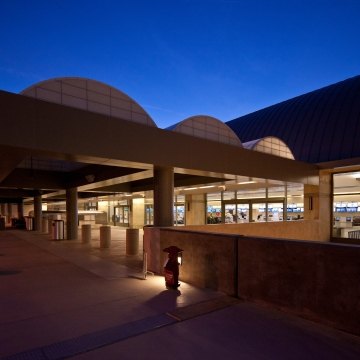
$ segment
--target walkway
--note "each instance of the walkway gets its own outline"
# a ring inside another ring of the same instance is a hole
[[[141,250],[139,256],[125,256],[125,230],[113,229],[113,239],[111,249],[100,249],[97,232],[93,232],[92,244],[83,244],[79,241],[52,241],[48,235],[30,231],[18,230],[0,231],[0,359],[158,359],[193,359],[197,358],[218,359],[326,359],[360,359],[360,339],[316,324],[234,299],[217,292],[197,288],[182,282],[179,292],[165,289],[163,277],[148,275],[145,281],[142,271]]]

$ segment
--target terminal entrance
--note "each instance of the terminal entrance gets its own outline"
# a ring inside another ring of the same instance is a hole
[[[128,227],[129,225],[129,206],[127,205],[120,205],[114,207],[114,224],[115,226],[119,226]]]
[[[154,209],[152,204],[146,204],[145,207],[145,225],[153,225],[154,223]]]

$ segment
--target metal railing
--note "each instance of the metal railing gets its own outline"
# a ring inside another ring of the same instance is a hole
[[[360,239],[360,230],[356,230],[354,231],[349,231],[348,234],[348,238],[356,239]]]

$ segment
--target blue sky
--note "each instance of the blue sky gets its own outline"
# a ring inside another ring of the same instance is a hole
[[[160,128],[164,128],[193,115],[210,115],[226,121],[301,94],[356,75],[360,75],[360,29],[359,24],[360,0],[250,0],[246,1],[226,0],[120,0],[116,1],[66,0],[2,0],[0,4],[0,89],[16,93],[37,82],[50,78],[66,76],[80,76],[104,82],[123,91],[143,106]]]

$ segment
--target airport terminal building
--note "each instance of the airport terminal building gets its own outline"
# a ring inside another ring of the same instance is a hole
[[[137,228],[147,226],[174,226],[204,230],[266,236],[275,235],[283,238],[328,241],[335,238],[358,238],[360,231],[360,95],[360,75],[226,122],[206,115],[192,116],[166,129],[159,129],[155,122],[137,102],[119,90],[97,81],[80,78],[57,78],[37,83],[17,94],[0,91],[1,154],[0,189],[1,214],[6,225],[14,224],[14,219],[32,216],[34,229],[40,230],[43,217],[64,219],[66,227],[66,239],[77,238],[77,228],[81,223],[101,224]]]
[[[160,129],[141,106],[121,91],[97,81],[80,78],[59,78],[38,83],[17,94],[0,90],[0,213],[0,228],[24,228],[35,232],[11,231],[15,234],[30,235],[50,246],[76,246],[81,248],[84,243],[83,229],[100,230],[100,248],[97,239],[84,246],[102,252],[102,229],[126,228],[126,234],[143,232],[143,273],[163,274],[167,248],[174,245],[184,251],[179,280],[202,288],[209,288],[243,300],[271,306],[359,335],[360,331],[360,288],[358,284],[360,269],[360,141],[360,75],[252,113],[226,123],[207,115],[192,116],[166,129]],[[63,236],[49,238],[46,228],[50,224],[64,224]]]

